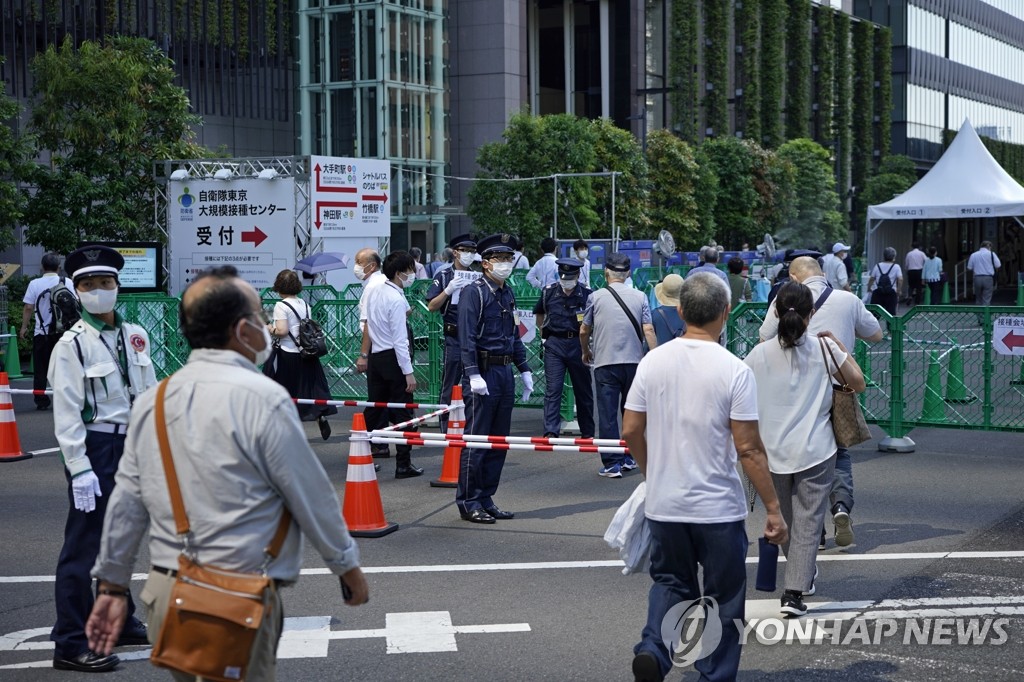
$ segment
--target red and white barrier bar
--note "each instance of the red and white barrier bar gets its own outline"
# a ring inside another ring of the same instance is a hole
[[[53,389],[38,390],[30,389],[14,389],[7,387],[0,388],[0,392],[15,394],[36,395],[53,395]]]
[[[395,403],[343,400],[342,401],[321,399],[296,399],[292,398],[293,402],[300,404],[324,406],[367,407],[403,409],[448,409],[449,405],[433,404],[409,403]]]
[[[567,452],[590,453],[628,454],[628,448],[620,447],[573,445],[555,445],[520,443],[516,442],[506,443],[471,442],[455,440],[424,438],[406,438],[392,437],[398,434],[387,433],[381,436],[379,431],[372,434],[371,441],[376,444],[389,444],[434,447],[451,447],[502,450],[518,450],[544,452]]]
[[[628,446],[624,440],[604,439],[564,438],[554,438],[519,436],[502,436],[461,434],[455,435],[436,433],[404,432],[394,432],[400,425],[371,432],[371,436],[394,437],[421,439],[455,440],[476,443],[514,443],[519,444],[618,447],[623,448]]]
[[[422,423],[450,412],[451,407],[446,407],[436,411],[401,423],[390,426],[380,430],[382,432],[392,432]],[[402,432],[409,433],[418,434],[418,432]]]

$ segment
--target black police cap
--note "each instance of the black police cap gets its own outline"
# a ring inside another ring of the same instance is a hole
[[[471,234],[468,233],[452,237],[448,244],[449,247],[453,249],[464,246],[472,247],[476,247],[477,243],[473,238]]]
[[[515,236],[505,233],[499,233],[486,236],[477,243],[477,249],[480,254],[485,257],[490,253],[513,253],[518,246],[518,241]]]
[[[112,275],[116,277],[125,264],[123,256],[116,250],[110,247],[101,245],[89,245],[77,249],[68,255],[65,261],[65,269],[71,276],[74,283],[85,277],[97,275]]]

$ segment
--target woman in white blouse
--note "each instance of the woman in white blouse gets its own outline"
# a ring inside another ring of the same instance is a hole
[[[264,367],[264,373],[285,387],[293,398],[316,399],[331,399],[330,390],[319,358],[301,356],[297,345],[300,321],[310,315],[309,305],[298,296],[302,290],[301,282],[294,270],[286,269],[277,274],[273,289],[282,299],[275,304],[273,318],[268,328],[277,348]],[[331,406],[296,404],[302,421],[317,421],[323,439],[327,440],[332,432],[327,416],[337,414],[337,407]]]
[[[833,377],[838,383],[841,374],[856,392],[866,389],[863,375],[853,356],[831,332],[822,332],[816,337],[808,336],[807,331],[814,304],[811,290],[794,280],[782,287],[774,302],[779,320],[778,336],[755,347],[744,360],[753,371],[757,387],[759,430],[767,453],[769,466],[784,518],[790,529],[789,541],[781,546],[787,558],[781,611],[787,615],[798,616],[806,612],[802,596],[814,593],[817,551],[833,477],[837,447],[830,420]]]

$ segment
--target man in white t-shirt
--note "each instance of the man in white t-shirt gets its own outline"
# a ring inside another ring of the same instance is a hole
[[[747,510],[743,486],[736,468],[737,458],[766,506],[767,518],[764,534],[775,545],[785,542],[789,531],[782,517],[758,429],[756,389],[751,369],[717,343],[729,313],[730,290],[712,273],[700,273],[686,279],[681,290],[678,309],[687,326],[686,334],[652,350],[641,360],[627,398],[623,420],[623,436],[647,481],[645,511],[651,535],[651,574],[654,580],[650,593],[648,619],[639,644],[634,649],[633,672],[636,679],[662,680],[672,666],[669,649],[661,634],[663,622],[669,610],[680,603],[718,608],[722,637],[716,650],[693,665],[705,678],[735,679],[741,655],[737,625],[745,615],[747,537],[744,522]],[[703,567],[703,586],[698,580],[698,563]]]
[[[790,267],[790,278],[809,287],[814,298],[816,308],[808,327],[808,334],[815,335],[821,331],[831,331],[846,348],[853,350],[857,338],[873,343],[882,340],[883,333],[878,321],[866,308],[862,301],[852,293],[833,289],[827,298],[822,302],[820,297],[829,286],[816,260],[812,258],[802,257],[794,260]],[[833,485],[830,497],[830,507],[833,518],[836,545],[847,546],[853,542],[853,527],[850,515],[854,505],[853,488],[852,459],[847,448],[838,448]],[[761,342],[776,337],[778,328],[778,316],[773,307],[767,313],[759,332]],[[822,530],[821,548],[825,543],[825,529]]]
[[[47,389],[47,369],[54,348],[62,332],[51,333],[53,314],[51,303],[51,289],[61,281],[58,271],[61,261],[60,256],[55,253],[45,253],[41,260],[42,276],[29,282],[23,300],[23,316],[19,337],[24,340],[28,338],[29,329],[34,329],[32,351],[33,367],[37,368],[33,376],[33,389],[38,391]],[[51,398],[44,394],[35,394],[34,400],[38,410],[48,410],[51,405]],[[65,284],[69,291],[74,291],[74,287],[69,278],[65,278]]]
[[[821,268],[825,277],[832,289],[850,291],[849,277],[847,271],[845,263],[845,258],[851,247],[840,242],[834,244],[831,254],[826,254],[822,259]]]

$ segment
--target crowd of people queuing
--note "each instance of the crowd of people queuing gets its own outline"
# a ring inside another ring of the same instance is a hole
[[[582,438],[625,439],[630,454],[601,454],[600,477],[616,479],[637,468],[647,477],[646,513],[651,535],[651,586],[648,621],[634,650],[633,672],[637,680],[662,680],[673,662],[660,625],[670,606],[683,601],[713,597],[724,626],[719,647],[695,666],[703,674],[726,680],[738,669],[740,646],[732,620],[744,616],[747,503],[739,470],[747,476],[768,512],[763,536],[781,547],[787,559],[780,611],[794,618],[807,612],[803,598],[816,592],[818,550],[826,547],[829,516],[836,546],[853,544],[853,471],[849,451],[838,446],[829,425],[833,380],[863,392],[865,380],[851,350],[856,340],[881,341],[882,328],[863,303],[870,300],[895,316],[905,278],[909,303],[920,304],[927,286],[935,303],[946,277],[936,248],[914,246],[901,267],[891,246],[870,270],[864,299],[854,294],[850,246],[838,242],[825,257],[815,250],[790,251],[776,272],[759,343],[741,360],[721,345],[730,309],[752,296],[741,258],[720,267],[717,247],[702,248],[701,263],[685,276],[664,276],[649,297],[631,286],[632,261],[626,254],[608,253],[603,262],[604,288],[590,289],[589,244],[576,240],[569,257],[557,258],[555,239],[541,242],[542,256],[531,266],[515,235],[453,236],[439,261],[423,265],[418,248],[381,255],[367,247],[354,256],[353,272],[364,288],[359,302],[360,352],[353,369],[366,375],[369,401],[412,404],[416,388],[407,289],[417,279],[431,279],[423,303],[441,317],[444,339],[441,403],[449,403],[455,385],[463,387],[467,434],[508,436],[516,393],[526,402],[535,388],[509,276],[518,268],[540,292],[534,310],[545,372],[543,432],[548,439],[561,436],[564,376],[570,376]],[[341,583],[348,605],[365,603],[368,593],[354,544],[336,507],[319,503],[333,492],[302,431],[301,421],[316,421],[323,440],[330,438],[333,406],[295,405],[292,398],[331,398],[320,359],[300,353],[299,326],[311,315],[298,274],[280,271],[272,288],[280,298],[268,320],[255,290],[227,266],[194,278],[180,301],[181,325],[193,353],[157,399],[148,333],[114,313],[123,258],[113,249],[92,245],[67,256],[68,286],[81,301],[81,320],[60,337],[47,332],[51,312],[40,295],[58,283],[59,256],[47,254],[41,263],[47,275],[27,294],[23,338],[32,324],[53,393],[54,424],[65,468],[70,506],[56,576],[55,668],[88,672],[112,670],[118,663],[113,647],[154,641],[163,620],[181,546],[159,460],[152,458],[161,419],[180,431],[172,440],[191,515],[206,521],[190,540],[194,545],[226,546],[214,562],[237,571],[265,568],[276,581],[292,583],[299,573],[299,533],[308,536]],[[461,455],[455,504],[462,521],[489,525],[516,517],[496,503],[505,451],[464,448]],[[140,599],[148,609],[149,629],[136,617],[129,573],[147,526],[153,567]],[[999,260],[988,241],[968,260],[980,304],[988,305]],[[280,598],[268,608],[253,670],[272,670],[280,625]],[[284,553],[266,565],[262,554],[283,507],[293,516]],[[410,410],[370,407],[364,413],[370,430],[409,420]],[[247,485],[251,498],[236,500],[211,482],[226,468]],[[396,446],[395,479],[420,477],[408,445]],[[372,445],[374,459],[391,458],[388,445]],[[203,453],[179,430],[202,435]],[[252,542],[217,543],[225,537],[246,537]],[[50,409],[49,399],[41,395],[37,408]]]

